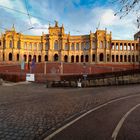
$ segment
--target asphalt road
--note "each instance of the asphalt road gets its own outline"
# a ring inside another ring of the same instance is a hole
[[[139,140],[140,138],[140,94],[137,96],[132,96],[128,98],[123,98],[119,100],[115,100],[98,108],[75,122],[51,138],[53,140]]]

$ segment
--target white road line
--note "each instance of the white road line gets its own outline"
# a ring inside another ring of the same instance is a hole
[[[122,97],[118,99],[115,99],[111,101],[105,103],[94,108],[83,114],[77,118],[72,121],[61,127],[57,130],[45,138],[44,140],[49,140],[55,136],[57,134],[69,126],[73,124],[77,121],[84,117],[85,116],[91,113],[92,112],[93,112],[107,105],[121,100],[130,98],[140,96],[140,94],[135,94],[137,95],[131,95],[126,97]]]
[[[135,110],[136,108],[140,106],[140,104],[138,104],[135,106],[126,113],[119,122],[112,134],[112,136],[113,140],[116,140],[118,134],[120,129],[121,129],[122,126],[125,120],[131,112]]]

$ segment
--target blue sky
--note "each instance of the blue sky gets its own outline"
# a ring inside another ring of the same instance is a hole
[[[31,24],[28,16],[19,12],[16,12],[3,7],[4,6],[8,7],[12,9],[18,10],[24,13],[27,13],[26,7],[25,0],[0,0],[0,26],[7,28],[5,29],[10,29],[13,23],[15,25],[17,32],[21,32],[25,34],[40,35],[42,34],[42,30],[44,33],[48,33],[48,26],[50,22],[51,26],[55,25],[54,24],[55,19],[56,20],[58,21],[60,26],[64,23],[65,31],[67,34],[70,30],[71,35],[84,34],[89,34],[90,30],[94,33],[99,25],[99,29],[103,29],[107,28],[108,32],[112,31],[113,39],[133,39],[133,35],[137,32],[137,29],[135,23],[136,19],[133,15],[133,13],[131,13],[126,17],[120,20],[118,16],[114,16],[114,13],[118,10],[118,6],[109,2],[112,0],[26,0],[29,12],[32,16],[30,17],[31,21]],[[35,28],[31,30],[27,30],[32,27],[34,27]],[[0,28],[0,32],[4,32],[4,30]]]

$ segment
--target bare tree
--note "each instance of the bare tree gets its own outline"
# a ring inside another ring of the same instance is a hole
[[[115,16],[118,15],[120,16],[120,19],[124,17],[130,13],[131,12],[132,12],[136,15],[138,28],[140,28],[140,0],[116,0],[112,2],[114,3],[118,3],[120,7],[120,8],[115,14]]]

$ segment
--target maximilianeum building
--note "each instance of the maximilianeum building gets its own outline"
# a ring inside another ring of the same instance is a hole
[[[14,62],[16,63],[21,61],[22,58],[24,58],[25,62],[30,62],[33,57],[37,63],[44,62],[60,62],[77,63],[100,64],[134,64],[132,63],[139,64],[139,53],[140,55],[138,35],[139,33],[135,34],[134,40],[112,40],[112,33],[107,33],[107,30],[98,30],[94,33],[91,32],[87,35],[83,35],[73,36],[69,34],[65,34],[64,27],[59,27],[57,21],[54,27],[49,26],[49,33],[47,34],[42,33],[42,36],[36,36],[26,35],[19,33],[18,34],[13,26],[11,30],[4,31],[6,32],[1,35],[0,42],[0,62],[8,62],[6,63]]]

